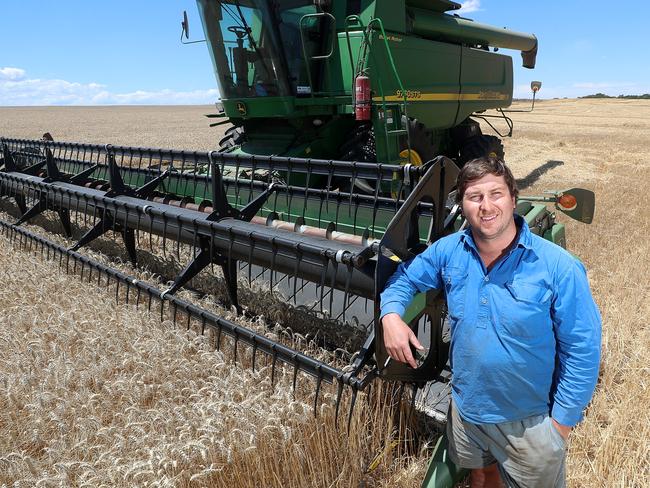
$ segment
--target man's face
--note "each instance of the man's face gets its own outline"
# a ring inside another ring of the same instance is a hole
[[[508,234],[508,232],[514,230],[515,225],[513,215],[515,208],[515,198],[511,194],[503,176],[496,176],[492,174],[488,174],[483,177],[469,183],[463,196],[462,203],[463,212],[470,225],[475,238],[486,240],[494,240]]]

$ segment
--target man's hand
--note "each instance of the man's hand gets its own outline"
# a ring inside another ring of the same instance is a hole
[[[390,357],[400,362],[407,363],[413,368],[418,368],[410,348],[411,343],[416,348],[423,351],[424,349],[411,329],[401,318],[398,313],[389,313],[382,318],[382,322],[384,339],[384,343]]]
[[[560,434],[565,440],[566,441],[571,431],[572,427],[564,425],[558,423],[555,419],[551,418],[552,422],[553,425]]]

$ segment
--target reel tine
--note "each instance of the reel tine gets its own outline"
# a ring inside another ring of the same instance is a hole
[[[254,188],[255,174],[257,170],[257,159],[253,156],[252,155],[251,162],[251,173],[249,183],[249,194],[247,200],[248,204],[249,203],[253,200],[254,196]]]
[[[350,294],[349,289],[350,291],[350,285],[352,273],[352,265],[347,263],[347,273],[345,286],[343,300],[343,308],[342,312],[340,316],[342,316],[342,320],[345,321],[345,313],[347,309],[352,305],[348,302]]]
[[[209,245],[210,261],[211,271],[214,275],[214,249],[215,231],[213,225],[210,228],[210,238]],[[232,258],[232,252],[233,240],[232,229],[229,229],[228,234],[228,250],[227,254],[229,262]]]
[[[253,239],[252,232],[249,232],[249,239],[250,243],[248,265],[248,279],[249,287],[253,286],[252,285],[252,259],[253,251],[255,244],[255,240]]]
[[[239,186],[240,170],[240,159],[238,154],[237,156],[235,166],[235,203],[236,205],[239,201],[240,185]]]
[[[137,212],[137,221],[135,230],[135,234],[136,246],[140,248],[140,230],[142,214],[139,209]]]
[[[323,310],[324,291],[325,285],[325,281],[327,269],[329,263],[329,259],[325,256],[323,256],[323,263],[320,280],[320,297],[319,301],[320,311],[322,314]]]
[[[342,401],[342,397],[344,384],[342,379],[339,375],[339,377],[337,377],[338,383],[337,388],[337,392],[335,408],[335,428],[339,429],[338,428],[338,419],[341,401]]]
[[[215,344],[215,349],[219,351],[221,350],[221,346],[222,328],[220,324],[219,324],[218,328],[217,333]]]
[[[273,297],[273,290],[274,284],[273,282],[277,251],[276,237],[274,235],[271,239],[272,256],[271,261],[269,287],[270,292]]]
[[[198,227],[197,220],[193,219],[192,243],[192,260],[195,260],[197,255],[197,249],[198,231]]]
[[[176,257],[179,263],[181,260],[180,254],[181,236],[182,228],[183,226],[180,215],[177,215],[177,225],[176,246]]]
[[[152,213],[149,213],[149,228],[148,232],[149,236],[149,250],[153,252],[153,226],[154,218]]]
[[[352,199],[354,191],[354,189],[357,177],[357,169],[356,162],[352,162],[352,177],[351,184],[349,192],[349,196],[348,211],[349,212],[352,205]]]
[[[161,295],[160,300],[160,321],[162,322],[164,319],[164,309],[165,301],[163,297]]]
[[[126,304],[129,304],[129,301],[131,286],[127,281],[126,287],[125,300]],[[81,275],[82,280],[83,278],[83,264],[82,262]]]
[[[294,267],[293,295],[289,299],[293,298],[294,304],[295,306],[297,303],[297,289],[298,271],[302,257],[302,254],[300,248],[300,243],[297,244],[296,251],[296,257]]]
[[[330,167],[328,173],[326,186],[325,203],[326,212],[329,213],[329,197],[331,190],[332,181],[333,175],[333,161],[329,159],[329,165]],[[319,226],[320,224],[320,216],[319,218]]]
[[[166,214],[164,210],[161,215],[163,220],[163,227],[162,244],[162,248],[163,258],[167,259],[166,258],[166,239],[168,223],[168,219]],[[151,222],[153,226],[153,215]],[[153,232],[150,233],[153,234]]]
[[[304,220],[307,207],[307,203],[309,196],[310,180],[312,172],[312,168],[311,164],[308,163],[306,179],[304,191],[303,202],[302,217]]]
[[[332,259],[332,265],[333,269],[332,276],[330,281],[330,285],[329,308],[329,313],[332,318],[334,316],[333,309],[333,302],[335,286],[335,280],[338,269],[338,263]]]
[[[287,174],[286,183],[287,181],[286,203],[287,207],[287,214],[291,214],[292,193],[289,189],[290,185],[291,185],[292,175],[292,171],[293,165],[289,163]]]
[[[351,401],[348,413],[347,428],[347,432],[349,435],[353,413],[357,398],[358,388],[355,386],[352,387],[353,391],[352,394]]]
[[[316,368],[318,373],[316,387],[314,401],[314,416],[317,416],[318,399],[321,387],[322,381],[322,371],[320,365]]]

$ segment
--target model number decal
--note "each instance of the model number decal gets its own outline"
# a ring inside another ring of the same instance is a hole
[[[418,99],[422,98],[422,92],[418,90],[406,90],[406,98],[409,99]],[[395,95],[397,97],[403,99],[404,97],[404,92],[401,90],[396,90]]]
[[[402,42],[402,38],[390,34],[386,36],[386,39],[393,42]],[[381,34],[379,34],[378,38],[381,40],[385,39],[383,38],[385,37]]]

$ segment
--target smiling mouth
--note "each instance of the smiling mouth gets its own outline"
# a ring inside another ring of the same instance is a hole
[[[484,222],[490,222],[494,221],[497,217],[497,215],[492,215],[494,216],[482,217],[481,216],[481,221]]]

